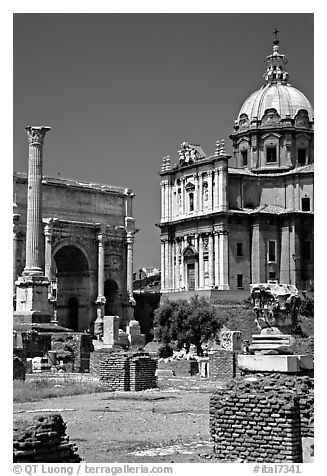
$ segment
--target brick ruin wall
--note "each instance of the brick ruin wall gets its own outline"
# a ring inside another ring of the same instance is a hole
[[[94,376],[99,376],[101,382],[111,391],[119,390],[128,391],[138,391],[157,387],[157,379],[155,375],[157,366],[156,359],[151,358],[149,354],[144,352],[138,352],[134,353],[120,350],[107,350],[103,349],[98,351],[93,352],[91,356],[90,371]]]
[[[66,426],[60,414],[52,414],[34,418],[32,422],[19,420],[14,423],[13,452],[13,463],[37,463],[42,462],[51,463],[77,463],[82,460],[76,452],[77,448],[74,444],[69,442],[69,438],[66,434]]]
[[[231,382],[222,390],[218,390],[210,399],[210,433],[214,448],[215,457],[220,460],[232,461],[263,462],[302,462],[302,437],[314,437],[313,392],[313,379],[307,376],[303,377],[289,376],[275,374],[268,377],[258,377],[254,380],[249,381],[240,377]]]

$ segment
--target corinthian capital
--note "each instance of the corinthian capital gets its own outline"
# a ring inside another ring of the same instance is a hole
[[[43,145],[44,139],[45,136],[47,132],[51,130],[51,128],[47,126],[28,126],[24,128],[27,131],[28,139],[30,145],[35,144],[39,144]]]

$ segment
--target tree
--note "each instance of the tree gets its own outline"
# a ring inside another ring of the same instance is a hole
[[[158,308],[155,313],[154,324],[156,328],[156,335],[159,340],[165,343],[169,343],[176,340],[180,349],[184,344],[188,353],[191,344],[195,345],[197,349],[197,355],[202,356],[203,352],[202,346],[205,341],[215,336],[224,323],[224,319],[218,316],[216,309],[212,306],[208,300],[203,297],[193,296],[190,301],[183,300],[168,302]]]

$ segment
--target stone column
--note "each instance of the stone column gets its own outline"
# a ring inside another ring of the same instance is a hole
[[[170,289],[173,290],[174,290],[174,283],[175,279],[174,272],[175,272],[174,267],[174,241],[172,240],[170,241],[169,252],[169,266],[170,284]]]
[[[13,294],[15,298],[16,292],[16,281],[18,273],[17,272],[17,252],[18,232],[18,223],[20,216],[19,214],[14,214],[13,217]]]
[[[51,219],[47,219],[46,218],[44,227],[45,245],[45,275],[48,279],[50,283],[53,277],[52,272],[52,247],[53,225],[53,220]]]
[[[42,276],[44,259],[43,251],[42,222],[42,179],[43,175],[42,167],[44,138],[46,134],[51,129],[48,127],[29,127],[25,128],[28,134],[29,148],[28,181],[27,214],[26,249],[26,262],[23,275],[37,275]]]
[[[228,233],[226,230],[222,230],[219,235],[220,240],[219,244],[220,260],[219,258],[220,264],[220,281],[219,290],[229,290],[229,284],[228,280],[229,276],[229,272],[228,265],[229,267],[228,244]]]
[[[212,288],[213,288],[214,284],[214,259],[213,252],[214,254],[213,243],[213,235],[214,234],[210,233],[208,239],[208,253],[209,277],[209,287]]]
[[[102,339],[104,331],[103,332],[104,324],[104,310],[106,299],[104,295],[104,241],[105,227],[100,227],[100,231],[97,233],[98,253],[98,293],[97,298],[95,302],[97,311],[97,315],[96,320],[94,324],[94,332],[98,339]],[[129,246],[130,244],[127,240],[127,289],[129,297],[133,298],[133,294],[130,294],[129,282],[130,282],[130,263],[131,261],[132,271],[133,273],[133,240],[130,247],[132,247],[131,256],[128,256],[129,252]]]
[[[132,232],[127,232],[126,242],[127,244],[127,291],[129,299],[132,303],[134,303],[133,294],[133,251],[134,237],[134,233]]]
[[[200,234],[199,237],[199,289],[203,289],[204,287],[204,272],[203,245],[203,235]]]
[[[300,244],[300,239],[297,220],[293,218],[291,221],[290,246],[290,283],[299,288],[303,287],[302,286],[301,277],[302,272],[301,271],[301,267]]]
[[[199,287],[199,265],[198,261],[195,261],[194,266],[195,287],[195,289],[196,291]],[[198,251],[198,242],[199,236],[198,234],[194,234],[194,246]]]
[[[22,276],[19,277],[16,283],[16,310],[14,314],[14,319],[16,324],[29,323],[49,323],[51,319],[51,311],[48,296],[49,281],[44,275],[43,229],[42,216],[42,171],[43,147],[44,137],[51,128],[42,126],[36,127],[29,126],[25,128],[28,134],[29,148],[28,181],[27,212],[26,249],[26,258],[25,267]]]
[[[161,240],[161,290],[162,292],[165,288],[165,241],[163,240]]]
[[[214,281],[215,287],[218,287],[219,285],[219,237],[218,232],[214,232],[214,251],[215,249],[214,256],[214,272],[215,276]]]

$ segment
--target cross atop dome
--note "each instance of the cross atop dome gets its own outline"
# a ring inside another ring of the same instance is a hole
[[[279,31],[276,27],[273,33],[275,37],[274,44],[277,45],[279,44],[279,41],[277,36],[279,32]]]

